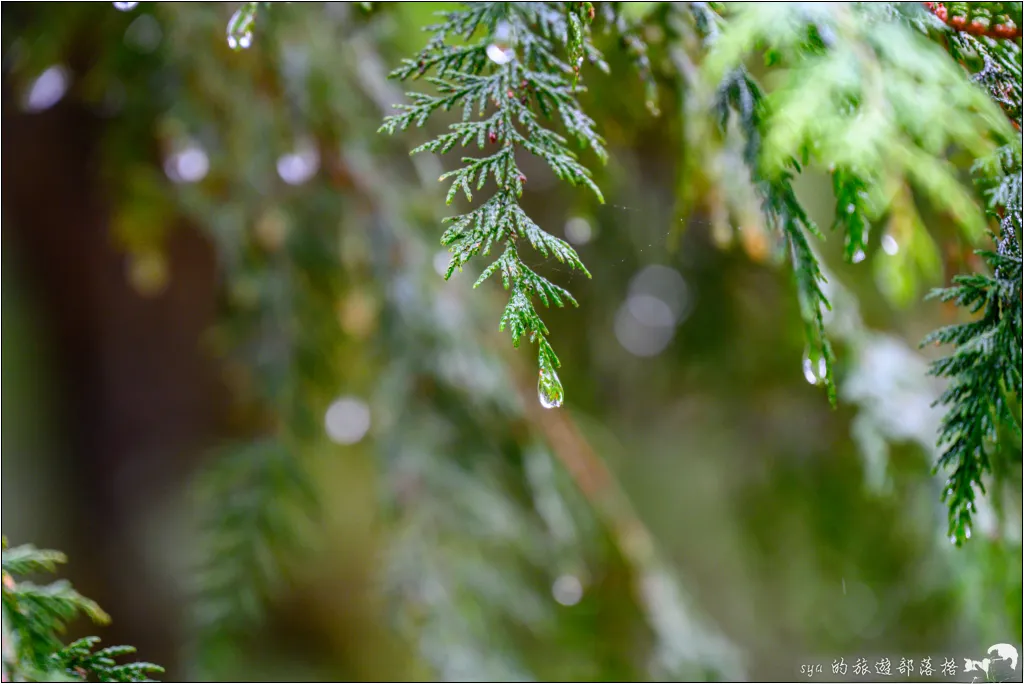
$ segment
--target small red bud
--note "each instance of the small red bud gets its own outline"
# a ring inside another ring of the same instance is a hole
[[[519,173],[518,180],[520,184],[524,184],[525,183],[527,179],[525,175]]]
[[[961,15],[959,16],[955,16],[950,19],[948,23],[953,27],[959,30],[964,29],[967,24],[966,17]]]
[[[1017,37],[1017,29],[1015,25],[1011,23],[1003,24],[997,25],[993,28],[993,32],[997,37],[1011,39]]]
[[[488,136],[489,142],[493,144],[497,142],[497,136],[496,132],[492,131],[488,134]]]
[[[972,21],[966,30],[973,35],[980,35],[984,34],[987,28],[985,24],[979,21]]]
[[[515,96],[515,94],[511,89],[507,91],[507,96],[510,98],[514,98]]]
[[[946,22],[948,18],[948,14],[947,10],[945,6],[940,4],[937,7],[934,12],[935,14],[941,21]]]

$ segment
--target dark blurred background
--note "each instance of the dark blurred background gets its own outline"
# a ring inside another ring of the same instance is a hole
[[[828,322],[839,353],[840,406],[830,409],[813,360],[804,359],[803,329],[787,266],[778,267],[756,215],[722,214],[720,194],[744,191],[707,178],[732,178],[735,151],[699,152],[688,146],[679,86],[663,78],[659,117],[651,117],[616,45],[605,45],[614,76],[592,73],[584,104],[608,139],[612,160],[597,176],[608,203],[600,205],[530,164],[524,206],[539,224],[576,245],[593,280],[536,257],[540,270],[575,293],[581,307],[546,312],[568,397],[562,410],[541,410],[533,386],[534,356],[496,332],[504,295],[494,281],[472,292],[473,272],[443,283],[441,174],[456,159],[407,156],[428,134],[378,135],[375,129],[402,92],[385,74],[421,46],[436,3],[276,5],[260,14],[251,49],[230,51],[224,29],[237,4],[145,3],[123,12],[106,3],[5,3],[3,17],[3,399],[3,530],[12,542],[59,548],[71,558],[65,574],[115,618],[103,641],[135,644],[144,658],[168,665],[168,680],[636,679],[690,676],[790,680],[804,663],[839,657],[981,655],[990,643],[1022,641],[1020,488],[986,499],[974,540],[958,550],[946,539],[940,475],[932,476],[938,390],[918,341],[957,312],[920,297],[970,266],[970,247],[936,216],[924,247],[880,241],[860,264],[843,264],[838,239],[819,244],[836,309]],[[822,225],[828,225],[833,202],[827,179],[807,177],[798,189]],[[677,199],[686,192],[702,199],[683,212]]]

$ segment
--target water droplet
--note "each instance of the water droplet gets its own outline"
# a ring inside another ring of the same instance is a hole
[[[827,364],[825,358],[818,353],[812,354],[808,348],[804,353],[802,365],[804,375],[807,382],[813,385],[817,385],[824,381],[827,374]]]
[[[884,235],[881,241],[881,248],[889,255],[894,255],[898,253],[899,249],[898,243],[896,241],[891,235]]]
[[[130,11],[134,9],[138,6],[139,2],[112,2],[114,8],[120,11],[126,12]]]
[[[849,203],[846,208],[846,212],[849,214],[853,214],[855,210],[855,206],[853,203]]]
[[[246,5],[235,12],[232,16],[228,23],[227,34],[227,41],[230,48],[234,50],[248,49],[252,44],[253,40],[253,28],[255,21],[255,12],[253,7],[254,3],[247,3]]]
[[[188,142],[165,160],[164,169],[168,177],[175,183],[191,183],[201,181],[209,171],[209,159],[204,149],[194,142]]]
[[[564,230],[566,237],[570,243],[580,245],[587,244],[592,238],[593,233],[591,225],[586,219],[579,217],[575,217],[567,221]]]
[[[626,305],[633,317],[646,327],[672,327],[675,323],[675,316],[670,306],[664,301],[658,297],[646,294],[632,295],[627,299]]]
[[[964,531],[966,539],[970,539],[972,534],[970,526],[965,526]]]
[[[858,249],[853,255],[851,259],[853,263],[859,263],[863,261],[867,257],[863,249]]]
[[[24,99],[23,108],[26,112],[36,113],[44,111],[53,106],[62,99],[66,92],[70,81],[69,73],[63,66],[55,65],[45,70],[32,84]]]
[[[572,606],[577,604],[581,600],[583,593],[583,588],[579,579],[572,575],[562,575],[556,579],[552,586],[552,595],[559,604],[566,606]]]
[[[510,49],[501,47],[496,44],[491,44],[486,48],[486,53],[489,59],[499,65],[503,65],[509,63],[515,57],[515,53]]]
[[[291,185],[300,185],[311,179],[316,173],[319,167],[320,159],[319,152],[315,144],[311,141],[306,140],[299,143],[295,151],[279,158],[276,165],[278,174],[283,181]]]
[[[540,404],[545,408],[557,408],[562,405],[564,398],[564,389],[556,372],[550,368],[542,368],[539,373],[538,388],[538,396]]]
[[[950,543],[956,545],[957,541],[957,539],[955,535],[951,535],[949,539]]]
[[[246,33],[239,36],[229,35],[228,38],[228,44],[231,49],[236,50],[246,49],[250,47],[252,43],[252,33]]]
[[[354,444],[360,441],[369,430],[371,423],[370,409],[363,401],[352,397],[344,397],[331,404],[325,415],[325,429],[330,439],[336,443],[346,445]]]

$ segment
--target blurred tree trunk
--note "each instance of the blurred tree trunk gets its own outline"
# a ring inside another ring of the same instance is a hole
[[[33,509],[61,507],[64,539],[24,539],[18,529],[4,527],[15,543],[29,541],[62,549],[72,558],[68,576],[109,611],[115,621],[103,640],[135,644],[146,659],[174,666],[179,598],[150,590],[177,585],[167,577],[174,569],[157,566],[143,547],[157,514],[188,473],[200,446],[209,439],[222,401],[211,363],[200,351],[200,337],[215,315],[215,262],[212,247],[193,228],[174,229],[166,249],[172,279],[160,295],[146,299],[133,290],[126,276],[125,261],[108,234],[108,207],[100,192],[99,142],[103,123],[70,97],[38,115],[18,112],[10,83],[5,83],[3,121],[4,231],[17,281],[41,339],[52,341],[40,361],[55,384],[50,393],[59,404],[45,408],[47,430],[55,433],[54,488],[62,494],[17,501],[21,516],[30,517]],[[5,489],[13,490],[16,483],[5,481]]]

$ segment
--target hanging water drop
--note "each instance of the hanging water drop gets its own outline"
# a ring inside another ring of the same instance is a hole
[[[252,33],[246,33],[239,36],[229,35],[228,38],[228,44],[231,49],[236,50],[248,49],[252,43]]]
[[[227,32],[227,41],[230,48],[234,50],[248,49],[253,43],[253,30],[255,19],[256,3],[247,3],[234,13],[228,23]]]
[[[486,52],[488,58],[498,65],[502,65],[506,64],[514,59],[515,54],[511,49],[502,47],[497,44],[492,44],[487,47]]]
[[[165,160],[164,167],[166,173],[171,180],[176,183],[193,183],[201,181],[207,174],[209,170],[209,159],[203,148],[197,142],[189,141],[184,143]]]
[[[817,380],[816,374],[815,374],[812,361],[806,355],[803,360],[803,372],[808,383],[812,384],[816,384]]]
[[[579,579],[572,575],[562,575],[556,579],[552,587],[552,592],[553,596],[558,603],[564,606],[572,606],[578,604],[583,595],[583,588]]]
[[[112,2],[114,8],[120,11],[126,12],[130,11],[134,9],[138,6],[139,2]]]
[[[538,396],[540,404],[545,408],[557,408],[562,405],[564,398],[564,389],[557,374],[553,369],[542,367],[539,373],[538,388]]]
[[[42,112],[58,103],[66,93],[70,82],[70,72],[64,67],[60,65],[54,65],[44,71],[31,85],[23,100],[22,107],[25,111],[32,113]]]
[[[823,355],[815,354],[813,356],[809,348],[804,351],[802,366],[803,371],[806,381],[814,386],[824,381],[827,375],[827,364]]]

